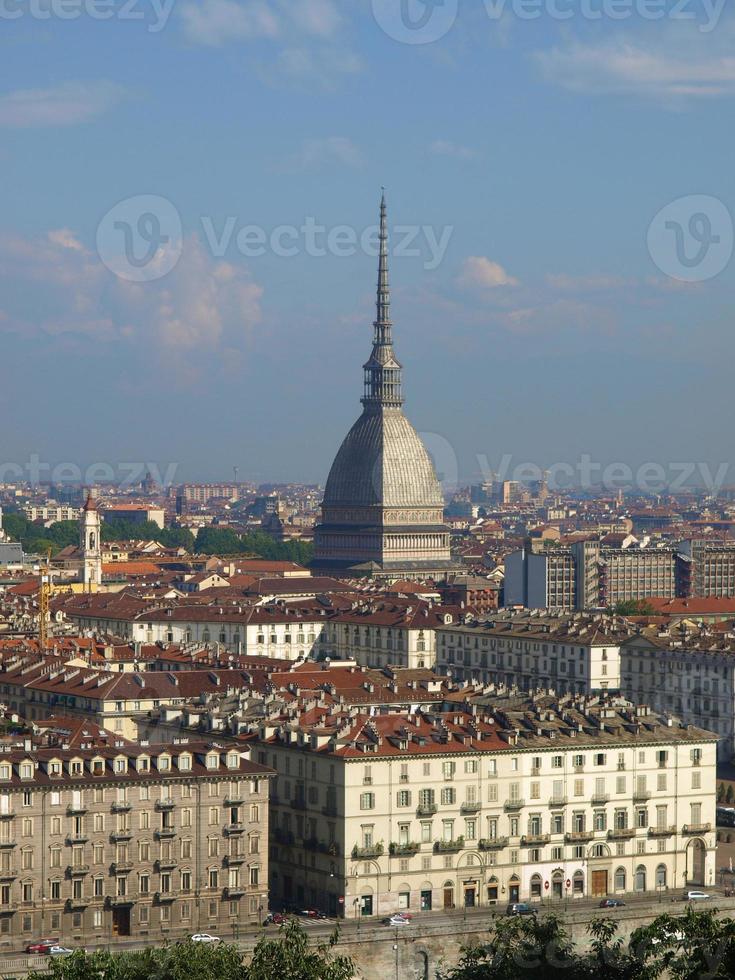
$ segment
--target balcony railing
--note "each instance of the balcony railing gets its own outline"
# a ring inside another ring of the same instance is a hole
[[[636,832],[635,828],[613,828],[607,831],[608,839],[615,840],[622,840],[634,838]]]
[[[277,827],[274,831],[275,841],[285,846],[293,846],[295,840],[293,832],[289,830],[285,830],[284,828]]]
[[[304,810],[306,809],[306,802],[305,798],[297,797],[290,800],[290,805],[293,809]]]
[[[70,877],[81,876],[88,874],[90,870],[90,866],[87,864],[80,864],[74,865],[67,866],[67,873]]]
[[[554,796],[549,801],[549,807],[561,807],[566,805],[568,801],[567,796]]]
[[[435,852],[440,853],[454,853],[463,849],[465,845],[464,837],[462,836],[452,840],[444,840],[436,841],[434,845]]]
[[[177,897],[177,892],[171,890],[169,891],[159,891],[154,893],[154,901],[158,904],[162,904],[174,901]]]
[[[525,805],[525,801],[518,799],[507,799],[504,804],[504,809],[507,811],[517,811],[522,809]]]
[[[132,861],[117,861],[112,863],[111,867],[113,874],[127,873],[133,870],[134,864]]]
[[[176,828],[172,826],[159,827],[155,832],[156,837],[160,839],[165,838],[173,838],[176,834]]]
[[[389,852],[391,856],[397,856],[402,857],[415,855],[420,850],[420,844],[415,842],[399,843],[395,842],[391,842],[389,846]]]
[[[687,824],[682,827],[682,834],[687,835],[695,835],[707,833],[711,831],[711,823],[700,823],[698,824]]]
[[[87,811],[87,807],[81,803],[77,804],[69,804],[67,807],[67,815],[69,816],[84,815]]]
[[[8,868],[4,869],[0,869],[0,881],[5,881],[13,879],[17,877],[18,873],[16,868]]]
[[[432,802],[418,803],[416,812],[418,817],[429,816],[436,814],[438,809],[437,804]]]
[[[607,803],[610,799],[610,795],[607,793],[597,792],[593,792],[591,798],[591,803],[594,805]]]
[[[234,899],[239,898],[246,894],[247,888],[243,883],[239,885],[230,885],[225,888],[225,897],[228,899]]]
[[[594,835],[594,831],[571,831],[564,834],[565,842],[572,843],[580,843],[589,841],[593,839]]]
[[[90,897],[86,896],[69,897],[66,901],[66,907],[70,910],[77,910],[86,908],[90,903]]]
[[[224,828],[224,832],[229,835],[242,834],[246,828],[242,822],[233,822],[228,824]]]
[[[550,841],[550,834],[537,833],[539,834],[530,834],[521,837],[521,846],[538,846],[546,844]]]
[[[676,832],[676,825],[669,825],[671,826],[653,827],[648,827],[648,833],[650,837],[664,837],[673,836]]]
[[[172,811],[175,807],[175,802],[172,800],[157,800],[154,805],[156,810],[162,812]]]
[[[16,846],[16,840],[9,838],[0,838],[0,849],[4,849],[13,848]]]
[[[67,836],[66,841],[67,845],[71,846],[78,845],[82,845],[88,841],[88,835],[84,832],[80,832],[78,833],[72,833]]]
[[[15,818],[15,812],[8,810],[4,811],[0,811],[0,820],[9,820]]]
[[[647,790],[635,790],[633,793],[633,803],[646,802],[651,799],[651,792]]]
[[[481,838],[478,842],[478,846],[480,850],[488,851],[491,850],[500,850],[508,845],[509,837],[494,837],[492,838]]]
[[[173,857],[160,857],[156,862],[156,867],[160,870],[169,870],[176,867],[178,861]]]
[[[231,796],[227,795],[224,800],[224,807],[239,807],[245,805],[245,800],[243,796]]]
[[[114,801],[111,805],[111,813],[120,813],[129,812],[132,808],[132,803],[128,801]]]
[[[470,802],[467,801],[461,804],[460,809],[461,813],[466,814],[474,814],[478,813],[481,809],[482,804],[476,801]]]
[[[338,812],[336,804],[326,804],[322,809],[322,814],[329,817],[338,817]]]
[[[360,847],[354,845],[352,852],[352,858],[356,860],[376,858],[382,856],[384,852],[384,847],[382,843]]]
[[[239,854],[235,855],[225,855],[225,862],[227,866],[238,866],[243,864],[247,860],[247,856],[243,854]]]

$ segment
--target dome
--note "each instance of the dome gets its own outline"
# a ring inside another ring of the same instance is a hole
[[[373,506],[411,508],[443,508],[443,495],[428,453],[418,434],[399,408],[383,408],[376,411],[365,410],[344,439],[331,468],[323,501],[323,508]]]

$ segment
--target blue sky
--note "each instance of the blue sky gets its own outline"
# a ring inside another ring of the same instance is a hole
[[[735,18],[708,0],[483,0],[405,1],[408,16],[428,20],[424,34],[401,25],[399,0],[366,0],[162,0],[163,6],[108,0],[112,17],[102,20],[102,0],[3,0],[0,4],[0,405],[5,421],[0,462],[24,465],[33,453],[51,464],[127,460],[177,464],[179,479],[229,478],[234,464],[244,479],[323,481],[340,439],[359,412],[360,370],[370,345],[376,258],[358,240],[375,223],[381,183],[387,186],[394,245],[408,246],[391,261],[396,345],[404,366],[408,416],[439,452],[438,467],[468,480],[506,455],[545,466],[589,454],[601,462],[730,462],[732,329],[733,99],[735,92]],[[125,222],[135,235],[170,234],[136,282],[122,250]],[[354,245],[313,250],[301,229],[310,221],[327,230],[352,229]],[[237,246],[237,233],[247,228],[265,244],[257,255]],[[274,244],[274,230],[283,226],[288,256]],[[138,202],[147,198],[142,226],[135,225]]]

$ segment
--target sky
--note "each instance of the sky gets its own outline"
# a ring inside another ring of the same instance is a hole
[[[622,464],[712,472],[732,461],[733,283],[735,12],[720,0],[146,0],[0,0],[0,476],[0,481],[35,467],[45,476],[149,463],[174,480],[240,479],[323,482],[341,439],[360,412],[361,368],[370,350],[376,275],[375,234],[381,185],[386,187],[391,229],[391,277],[396,350],[404,365],[405,412],[424,437],[443,480],[465,483],[497,470],[510,479],[528,462],[540,467]]]

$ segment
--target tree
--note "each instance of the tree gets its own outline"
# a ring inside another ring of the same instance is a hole
[[[656,611],[650,603],[643,599],[636,600],[626,600],[618,603],[611,607],[609,611],[615,615],[626,616],[646,616],[655,615]]]
[[[354,980],[355,968],[350,957],[334,954],[334,947],[338,941],[339,931],[335,930],[328,943],[312,946],[302,924],[295,919],[290,919],[280,928],[279,935],[274,938],[264,936],[257,944],[251,961],[245,971],[244,980],[313,980]]]
[[[641,965],[640,977],[651,978],[665,977],[671,980],[701,980],[704,976],[711,980],[728,980],[735,975],[735,922],[729,918],[718,919],[713,910],[699,911],[689,907],[683,916],[660,915],[650,925],[637,929],[631,937],[630,946]]]

